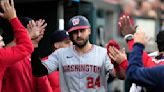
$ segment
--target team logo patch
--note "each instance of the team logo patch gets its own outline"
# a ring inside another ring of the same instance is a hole
[[[79,18],[74,19],[72,20],[73,26],[78,25],[80,21]]]

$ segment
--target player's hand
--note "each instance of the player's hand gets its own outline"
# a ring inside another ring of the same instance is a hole
[[[110,58],[114,60],[117,64],[119,64],[123,61],[128,59],[127,58],[125,51],[125,48],[122,49],[122,51],[120,51],[114,47],[113,46],[109,46],[109,48],[108,48],[110,52],[109,54],[108,54]]]
[[[34,21],[35,20],[30,21],[28,25],[27,26],[27,30],[28,28],[32,41],[32,42],[35,48],[39,46],[38,45],[39,42],[43,37],[45,30],[45,29],[47,25],[48,24],[44,22],[46,21],[42,19],[38,19],[40,20]]]
[[[47,24],[44,19],[40,19],[36,21],[37,27],[38,27],[40,31],[40,35],[44,35],[45,27],[46,29]]]
[[[144,32],[139,30],[134,34],[134,42],[136,43],[140,43],[144,45],[146,44],[147,39]]]
[[[115,65],[113,66],[116,67],[119,65],[115,62],[116,61],[109,56],[110,51],[109,48],[110,46],[114,47],[119,50],[120,50],[120,46],[119,45],[116,41],[112,39],[111,41],[110,39],[106,47],[107,49],[107,53],[111,60],[111,63]]]
[[[2,0],[0,2],[1,7],[4,12],[2,13],[1,11],[0,14],[1,17],[9,20],[14,18],[17,17],[15,7],[14,9],[14,4],[13,0],[10,0],[11,2],[10,4],[9,0]]]
[[[32,40],[37,38],[40,34],[40,32],[38,31],[40,31],[37,26],[35,21],[33,20],[29,21],[29,23],[27,25],[27,29],[29,32],[30,36]]]
[[[27,28],[29,32],[30,36],[32,40],[38,39],[38,37],[40,37],[44,35],[45,28],[47,25],[47,23],[45,23],[45,20],[40,19],[36,21],[33,20],[29,21],[29,25],[28,23]]]
[[[123,17],[120,17],[118,24],[119,25],[119,29],[122,35],[124,36],[128,34],[134,34],[135,32],[135,30],[137,26],[134,26],[130,21],[130,20],[129,16],[125,15],[121,16]]]

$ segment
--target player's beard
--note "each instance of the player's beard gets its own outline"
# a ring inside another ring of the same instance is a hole
[[[82,43],[79,43],[77,42],[78,41],[72,40],[73,43],[76,46],[80,48],[82,48],[86,46],[89,40],[89,37],[85,39],[83,39],[83,42]],[[80,39],[80,38],[79,38]],[[82,40],[82,39],[81,39]]]

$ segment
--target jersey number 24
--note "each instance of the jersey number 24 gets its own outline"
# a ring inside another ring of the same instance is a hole
[[[100,87],[100,76],[99,76],[95,79],[92,77],[87,77],[87,82],[88,80],[87,84],[87,88],[91,88]]]

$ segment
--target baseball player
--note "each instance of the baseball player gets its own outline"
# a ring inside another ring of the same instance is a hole
[[[0,2],[0,6],[4,12],[0,12],[0,17],[4,18],[8,20],[9,20],[10,23],[13,29],[14,35],[15,35],[16,43],[18,45],[16,45],[12,47],[3,48],[4,44],[2,40],[2,38],[0,35],[0,92],[1,90],[2,85],[2,81],[4,74],[4,70],[5,72],[6,68],[16,63],[22,59],[26,57],[32,53],[33,52],[33,48],[32,43],[27,32],[27,31],[22,25],[17,17],[15,7],[14,9],[14,4],[13,0],[11,0],[11,2],[10,4],[10,0],[1,0]]]
[[[133,34],[135,33],[135,30],[133,26],[129,21],[129,20],[128,16],[123,16],[120,20],[119,22],[120,26],[121,32],[125,38],[128,44],[129,49],[131,52],[134,44]],[[158,57],[153,58],[149,56],[148,55],[144,50],[143,55],[144,59],[143,57],[143,63],[145,67],[150,67],[158,65],[164,64],[164,62],[160,61],[162,60],[158,61],[158,59],[159,59],[163,56],[162,53],[160,53],[161,52],[163,52],[164,51],[163,46],[161,43],[162,42],[157,42],[159,51],[159,53],[160,54],[156,56]],[[163,40],[158,38],[158,37],[156,38],[160,41],[161,41]]]
[[[163,60],[164,62],[163,58],[163,54],[162,54],[164,49],[163,48],[163,37],[162,39],[163,35],[163,32],[159,32],[159,34],[157,36],[157,41],[158,47],[160,54],[158,55],[154,58],[150,57],[144,50],[142,56],[143,56],[142,60],[144,67],[151,67],[159,65],[163,65],[164,64]],[[133,35],[132,35],[135,31],[134,27],[133,26],[129,21],[128,17],[127,16],[123,16],[120,20],[119,23],[122,35],[126,37],[125,38],[128,44],[129,50],[132,51],[134,43]],[[126,70],[128,66],[128,62],[125,57],[124,60],[123,58],[121,62],[121,60],[118,62],[120,67],[121,67],[125,70]],[[124,53],[120,53],[121,52],[115,50],[117,53],[117,57],[121,57],[119,56],[122,54]],[[115,55],[111,55],[116,59],[116,55],[114,56]],[[109,50],[111,50],[110,48]]]
[[[140,31],[141,32],[136,32],[134,35],[134,41],[135,43],[132,51],[129,58],[129,65],[127,69],[127,79],[131,80],[131,81],[136,83],[140,85],[148,88],[151,89],[151,92],[163,92],[164,88],[164,78],[163,80],[164,74],[164,67],[163,65],[150,68],[143,68],[142,57],[144,46],[146,41],[145,40],[145,33]]]
[[[163,71],[164,66],[163,65],[155,67],[149,68],[143,68],[143,66],[142,61],[144,57],[142,57],[145,42],[144,41],[144,37],[145,37],[143,32],[139,32],[134,35],[134,41],[135,43],[131,55],[130,53],[129,64],[128,68],[124,66],[125,67],[127,71],[127,76],[126,74],[127,79],[131,80],[133,82],[129,92],[143,92],[143,90],[147,92],[148,91],[155,92],[153,91],[162,92],[163,90],[163,79],[162,77],[164,76]],[[127,62],[126,56],[122,56],[127,54],[124,53],[124,54],[117,50],[115,46],[115,48],[111,47],[109,47],[110,53],[110,57],[116,61],[120,62],[119,66],[123,67],[123,64],[121,64],[123,62]],[[160,31],[158,35],[157,36],[157,41],[158,43],[159,39],[162,44],[164,42],[160,40],[161,39],[163,38],[164,31]],[[163,56],[161,59],[157,59],[163,61]],[[147,87],[143,89],[144,88],[141,86]],[[137,85],[135,84],[133,83],[137,83]]]
[[[49,74],[59,68],[61,92],[107,92],[107,80],[108,74],[110,74],[114,75],[113,70],[113,65],[108,57],[106,49],[95,45],[90,43],[89,40],[89,36],[91,33],[91,27],[88,20],[83,16],[76,16],[72,18],[71,18],[68,23],[68,31],[70,38],[74,45],[71,46],[66,48],[62,48],[57,50],[47,57],[49,58],[42,63],[41,63],[37,52],[32,53],[32,62],[33,74],[36,76],[41,76]]]
[[[50,85],[47,77],[46,76],[42,78],[37,78],[32,75],[32,70],[30,60],[31,60],[31,56],[30,55],[26,57],[18,61],[20,62],[14,63],[14,64],[7,67],[4,73],[3,81],[2,86],[2,92],[25,92],[23,91],[30,92],[36,92],[34,91],[41,92],[51,92],[48,90],[51,90],[51,86]],[[26,28],[28,32],[34,47],[39,45],[38,44],[38,43],[44,33],[44,31],[41,35],[41,32],[45,30],[46,25],[47,25],[44,20],[40,19],[40,20],[35,21],[30,18],[26,17],[22,17],[20,18],[19,18],[24,27],[26,27]],[[5,46],[15,46],[16,44],[14,40]]]
[[[159,32],[158,36],[157,37],[157,42],[159,51],[159,55],[158,55],[154,58],[150,57],[145,50],[143,53],[143,58],[142,62],[143,60],[143,65],[146,67],[150,67],[158,65],[163,65],[164,63],[162,57],[163,59],[163,54],[162,54],[164,50],[163,47],[162,43],[163,45],[163,43],[160,42],[164,40],[160,37],[163,37],[163,32]],[[121,33],[124,37],[128,44],[128,47],[130,51],[132,51],[134,43],[133,35],[135,32],[135,31],[134,27],[131,26],[133,26],[129,21],[129,20],[128,16],[124,16],[119,20],[120,30],[121,28]],[[125,70],[127,69],[128,65],[127,59],[126,61],[124,57],[124,61],[122,58],[122,61],[117,62],[117,61],[115,62],[119,63],[119,67],[120,66]],[[112,49],[107,49],[110,50]],[[110,45],[109,43],[108,45]],[[118,53],[117,55],[119,55]]]

